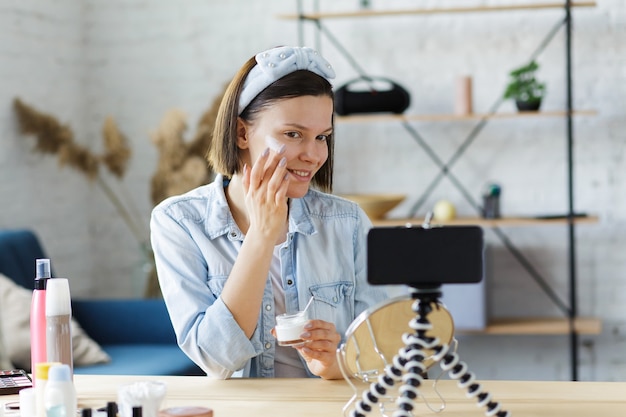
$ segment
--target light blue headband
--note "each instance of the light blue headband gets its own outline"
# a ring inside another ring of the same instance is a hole
[[[290,47],[286,46],[271,49],[260,53],[256,55],[257,65],[253,67],[247,76],[240,95],[238,110],[239,116],[243,111],[258,94],[271,84],[281,78],[289,74],[298,70],[308,70],[328,80],[335,77],[335,73],[331,65],[316,51],[308,47]]]

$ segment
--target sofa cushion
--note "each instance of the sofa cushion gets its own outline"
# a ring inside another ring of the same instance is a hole
[[[9,360],[15,367],[30,371],[31,366],[30,331],[30,307],[32,296],[32,291],[19,286],[6,276],[0,274],[0,333],[3,337],[2,342]],[[76,320],[72,319],[71,324],[74,367],[110,362],[110,358],[101,348],[98,344],[85,333]]]
[[[111,363],[77,368],[75,370],[76,374],[123,375],[205,375],[182,351],[176,344],[133,344],[123,345],[117,344],[115,345],[101,345],[112,359]]]
[[[102,346],[122,344],[161,344],[177,346],[176,337],[164,300],[160,298],[153,299],[92,299],[86,300],[76,299],[72,301],[72,309],[73,315],[81,324],[84,330],[89,334]]]
[[[14,367],[10,360],[9,359],[8,353],[5,346],[4,339],[2,332],[2,327],[0,324],[0,369],[13,369]],[[0,315],[0,323],[2,319]]]
[[[0,273],[10,278],[19,285],[28,289],[33,289],[36,265],[34,259],[47,258],[40,244],[37,236],[30,230],[17,229],[15,230],[0,230]]]

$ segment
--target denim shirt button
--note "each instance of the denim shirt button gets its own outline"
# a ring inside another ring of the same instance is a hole
[[[291,286],[292,284],[293,286],[293,280],[289,279],[288,281],[287,279],[287,284]]]
[[[271,344],[270,342],[266,342],[265,344],[265,348],[268,349],[270,349],[272,345]]]
[[[231,231],[230,236],[233,238],[237,237],[237,233],[236,232],[232,232]]]
[[[333,302],[337,303],[335,302],[338,302],[338,298],[336,297],[337,296],[333,297],[332,301],[333,299]]]
[[[267,304],[265,307],[266,310],[269,311],[273,308],[272,307],[270,304]]]

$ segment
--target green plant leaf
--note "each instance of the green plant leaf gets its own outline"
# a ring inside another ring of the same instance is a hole
[[[539,101],[545,94],[545,84],[538,81],[535,77],[535,71],[540,67],[534,60],[529,63],[513,70],[509,73],[510,77],[510,81],[506,87],[503,97],[506,99],[512,99],[521,101],[534,102]]]

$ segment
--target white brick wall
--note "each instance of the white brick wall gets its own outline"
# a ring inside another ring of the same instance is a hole
[[[53,267],[58,275],[72,277],[72,289],[78,292],[88,292],[90,287],[89,277],[93,275],[91,256],[91,240],[85,203],[91,192],[85,181],[68,169],[59,169],[53,158],[30,153],[35,141],[17,135],[17,126],[12,107],[13,97],[20,97],[25,101],[43,109],[50,109],[63,123],[69,123],[83,143],[89,144],[83,136],[85,123],[82,88],[83,66],[82,8],[81,1],[4,1],[0,7],[0,100],[0,200],[2,208],[0,215],[0,227],[30,227],[36,230],[46,243],[46,248],[53,261]]]
[[[107,115],[113,116],[131,141],[135,154],[122,186],[132,196],[147,226],[150,209],[148,185],[157,159],[149,138],[167,109],[178,108],[188,113],[191,129],[217,93],[242,62],[257,51],[278,44],[297,44],[297,24],[274,18],[277,13],[295,13],[295,0],[279,0],[256,2],[98,0],[5,0],[0,9],[0,227],[32,227],[41,235],[58,274],[72,278],[72,292],[79,296],[118,297],[137,296],[141,285],[140,258],[136,243],[103,193],[70,169],[59,169],[54,158],[31,153],[32,140],[19,136],[10,101],[17,95],[71,125],[81,143],[100,151],[102,122]],[[626,265],[623,255],[626,227],[625,132],[626,62],[626,7],[621,0],[599,0],[596,8],[574,10],[574,106],[599,111],[597,116],[576,119],[576,209],[600,215],[600,224],[578,227],[579,302],[581,314],[602,317],[605,329],[599,337],[581,337],[581,379],[626,380],[624,348]],[[472,74],[475,112],[484,112],[499,97],[510,69],[523,63],[560,16],[559,10],[531,12],[425,16],[329,21],[325,22],[369,74],[389,76],[412,91],[411,113],[446,113],[452,111],[454,79],[457,75]],[[564,212],[566,208],[564,157],[564,122],[558,118],[492,121],[452,171],[477,199],[486,180],[495,180],[503,184],[502,211],[510,216]],[[402,217],[438,170],[399,125],[383,124],[337,125],[336,192],[406,192],[410,198],[392,213]],[[568,379],[569,373],[567,337],[466,337],[461,340],[462,355],[481,378]],[[497,256],[488,305],[493,314],[507,315],[539,314],[557,313],[554,307],[488,231]],[[542,228],[513,228],[505,231],[564,297],[567,274],[565,228],[558,226]],[[564,38],[561,32],[540,57],[541,75],[549,89],[545,109],[561,109],[564,104]],[[470,122],[414,124],[431,147],[446,161],[474,125]],[[320,48],[338,71],[337,86],[357,75],[344,58],[324,37]],[[440,198],[452,199],[461,214],[471,214],[471,208],[445,178],[420,213]],[[323,9],[347,10],[358,6],[358,2],[335,2],[321,1]],[[393,2],[398,8],[415,6],[409,0]],[[306,29],[308,45],[315,42],[310,24]],[[500,110],[513,111],[512,103],[504,103]]]

